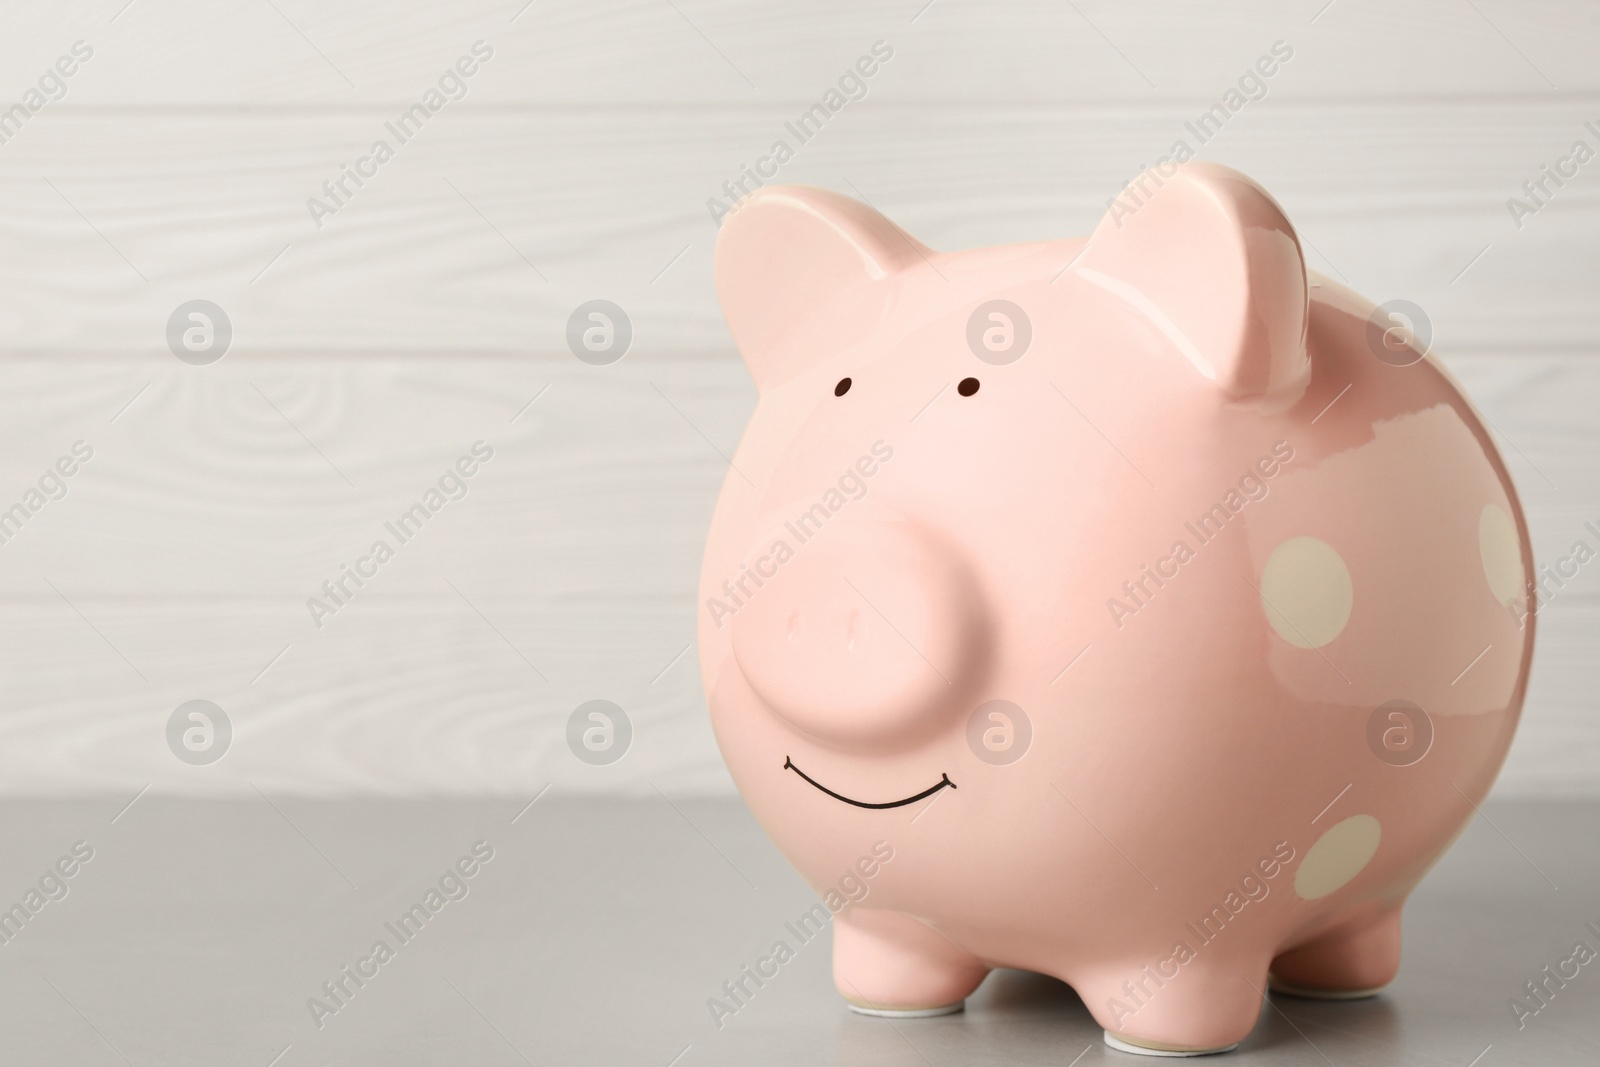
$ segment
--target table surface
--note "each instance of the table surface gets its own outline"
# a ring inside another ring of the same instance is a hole
[[[733,1016],[716,1025],[707,1002],[816,900],[737,801],[672,799],[598,801],[563,798],[553,790],[539,798],[485,800],[160,799],[0,800],[0,908],[32,903],[38,910],[0,946],[0,1020],[6,1064],[297,1067],[301,1064],[634,1064],[652,1067],[746,1064],[944,1065],[1150,1063],[1104,1047],[1099,1030],[1070,987],[1033,973],[995,972],[957,1016],[893,1022],[850,1014],[832,989],[827,934],[808,943]],[[1578,939],[1600,949],[1586,922],[1600,923],[1600,803],[1491,803],[1414,894],[1405,914],[1404,961],[1398,981],[1380,998],[1347,1004],[1272,997],[1250,1039],[1217,1064],[1400,1065],[1600,1064],[1600,960],[1587,966],[1520,1028],[1507,1003],[1545,967],[1568,957]],[[436,915],[396,934],[401,915],[444,881]],[[444,877],[475,850],[490,859],[466,863],[471,878]],[[333,1001],[322,986],[339,978],[350,992]],[[387,960],[372,956],[378,940],[391,947]],[[359,987],[344,967],[367,971]]]

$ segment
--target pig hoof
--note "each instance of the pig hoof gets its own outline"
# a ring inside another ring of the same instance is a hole
[[[850,1001],[846,1002],[850,1010],[861,1015],[894,1019],[899,1018],[925,1018],[952,1014],[963,1011],[965,999],[953,1003],[939,1006],[914,1008],[902,1007],[869,1006]]]
[[[1395,907],[1361,923],[1348,922],[1312,941],[1277,956],[1269,966],[1268,984],[1272,990],[1291,996],[1321,999],[1357,999],[1374,995],[1393,980],[1398,970],[1401,942],[1399,908]]]
[[[1197,1048],[1156,1043],[1145,1044],[1128,1037],[1121,1037],[1107,1030],[1102,1033],[1105,1043],[1112,1048],[1122,1052],[1140,1055],[1162,1057],[1193,1057],[1227,1052],[1237,1048],[1238,1042],[1212,1048]]]
[[[1336,1001],[1366,999],[1378,995],[1387,986],[1381,985],[1369,988],[1341,989],[1310,986],[1293,983],[1281,980],[1274,975],[1269,974],[1269,988],[1272,992],[1299,998]]]
[[[858,908],[839,913],[834,924],[834,987],[854,1012],[883,1017],[911,1018],[941,1015],[961,1011],[966,997],[976,990],[989,971],[987,966],[920,919],[898,912]]]

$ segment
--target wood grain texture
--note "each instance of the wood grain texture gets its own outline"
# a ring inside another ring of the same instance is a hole
[[[1439,0],[1389,4],[1376,0],[1295,0],[1196,5],[1174,0],[1126,4],[1110,0],[979,4],[934,0],[778,2],[774,0],[604,0],[584,4],[542,0],[466,0],[449,4],[327,3],[299,0],[218,7],[203,0],[174,0],[122,9],[128,0],[97,0],[68,12],[10,4],[0,62],[19,89],[78,38],[97,49],[64,101],[78,107],[337,107],[413,101],[475,39],[490,41],[498,53],[472,94],[487,103],[562,106],[746,105],[813,100],[876,39],[886,40],[901,52],[878,91],[897,102],[1049,102],[1116,107],[1133,100],[1214,98],[1278,38],[1301,50],[1281,91],[1302,98],[1499,97],[1600,90],[1592,55],[1600,14],[1559,0],[1468,5]]]
[[[1525,500],[1540,561],[1559,561],[1600,517],[1600,162],[1588,164],[1518,228],[1505,201],[1600,123],[1600,15],[1558,2],[1187,4],[768,3],[725,0],[330,5],[291,0],[220,8],[194,0],[99,1],[67,10],[5,5],[0,108],[10,106],[79,38],[96,53],[0,150],[0,514],[81,439],[95,456],[0,546],[0,793],[126,791],[472,793],[729,791],[704,715],[694,651],[694,592],[705,523],[755,395],[720,320],[709,272],[716,227],[706,202],[783,137],[796,151],[777,180],[830,186],[869,200],[934,247],[953,249],[1087,233],[1124,181],[1180,140],[1266,184],[1299,227],[1311,265],[1378,299],[1407,298],[1425,307],[1444,356],[1493,424]],[[1590,660],[1600,638],[1600,586],[1588,564],[1546,608],[1527,715],[1500,789],[1523,794],[1600,793],[1600,734]],[[335,615],[316,626],[305,603],[480,440],[495,457]],[[592,697],[615,699],[635,718],[636,748],[615,767],[584,767],[564,747],[565,716]],[[226,707],[239,733],[220,764],[189,768],[166,751],[162,726],[177,703],[200,696]],[[565,323],[576,304],[600,296],[622,304],[635,326],[630,354],[610,368],[582,365],[565,349]],[[175,361],[163,334],[174,307],[196,297],[222,304],[236,331],[228,357],[206,368]],[[405,145],[385,129],[480,38],[495,56]],[[786,127],[880,39],[895,52],[854,99],[803,145]],[[1204,145],[1188,126],[1278,39],[1295,55]],[[319,228],[306,203],[383,136],[397,152]]]
[[[450,363],[348,356],[190,366],[15,360],[0,366],[4,395],[30,397],[6,423],[0,482],[9,503],[78,438],[94,443],[95,455],[0,551],[0,792],[81,791],[158,783],[163,790],[324,792],[535,793],[553,780],[564,791],[714,791],[728,787],[705,717],[693,642],[696,576],[706,521],[754,395],[741,364],[725,357],[594,366],[473,356]],[[1600,402],[1600,360],[1478,356],[1451,365],[1494,424],[1525,498],[1540,559],[1556,560],[1600,520],[1600,473],[1592,412]],[[1600,582],[1591,563],[1556,593],[1544,615],[1528,712],[1501,789],[1520,794],[1599,792],[1592,766],[1600,735],[1587,682],[1600,629]],[[636,748],[612,768],[584,767],[565,749],[564,720],[579,703],[600,696],[622,704],[637,725]],[[163,725],[174,707],[194,697],[217,701],[238,725],[234,750],[212,767],[185,767],[165,749]],[[385,528],[478,439],[496,451],[453,500],[403,545]],[[319,627],[305,603],[380,536],[395,543],[396,556]]]
[[[864,196],[936,248],[960,248],[1088,233],[1123,182],[1168,149],[1197,111],[1152,108],[1123,113],[879,107],[870,99],[802,146],[784,128],[787,113],[583,114],[443,112],[318,226],[306,204],[385,133],[385,116],[44,115],[0,151],[0,194],[9,208],[0,241],[0,343],[6,353],[165,352],[163,325],[179,302],[204,296],[229,311],[238,355],[335,351],[386,353],[562,352],[566,319],[579,302],[604,295],[629,311],[641,355],[728,350],[708,270],[716,229],[708,202],[784,135],[798,146],[781,180],[829,186]],[[1581,173],[1518,230],[1504,202],[1585,130],[1583,106],[1272,108],[1241,112],[1200,153],[1241,168],[1274,191],[1302,232],[1311,264],[1380,300],[1403,296],[1427,308],[1444,349],[1581,349],[1600,336],[1600,307],[1589,296],[1600,261],[1600,174]]]

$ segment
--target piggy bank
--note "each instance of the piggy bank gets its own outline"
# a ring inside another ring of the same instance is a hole
[[[724,222],[715,252],[716,281],[727,324],[760,393],[711,519],[700,588],[698,646],[714,731],[732,777],[761,825],[823,899],[808,922],[832,927],[834,984],[853,1010],[889,1017],[951,1013],[995,967],[1042,971],[1074,987],[1115,1048],[1173,1056],[1226,1050],[1251,1033],[1269,991],[1336,999],[1373,995],[1397,973],[1402,903],[1483,800],[1506,754],[1525,693],[1533,641],[1533,563],[1518,497],[1488,429],[1407,320],[1308,270],[1297,235],[1277,202],[1241,173],[1199,162],[1148,171],[1119,195],[1090,237],[947,253],[932,251],[867,205],[817,188],[764,187]]]

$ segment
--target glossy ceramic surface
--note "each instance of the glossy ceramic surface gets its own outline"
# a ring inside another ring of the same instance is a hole
[[[1532,563],[1518,498],[1488,431],[1443,368],[1368,300],[1307,271],[1295,232],[1276,203],[1245,176],[1194,162],[1130,185],[1090,238],[950,253],[932,252],[868,207],[824,190],[767,187],[724,221],[715,263],[725,317],[761,393],[711,521],[701,580],[698,647],[715,730],[732,775],[758,819],[835,914],[835,979],[846,1000],[875,1010],[925,1010],[959,1003],[996,965],[1044,971],[1072,984],[1109,1033],[1134,1048],[1222,1049],[1251,1032],[1269,980],[1328,996],[1370,991],[1391,980],[1399,961],[1399,914],[1405,896],[1473,814],[1506,755],[1523,698],[1533,643]]]

